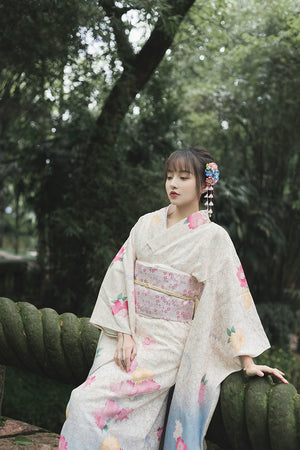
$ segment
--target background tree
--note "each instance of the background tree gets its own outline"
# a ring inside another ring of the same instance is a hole
[[[296,273],[299,269],[299,239],[294,235],[299,223],[299,179],[297,175],[299,168],[299,121],[298,106],[300,97],[298,44],[299,40],[299,6],[293,1],[283,2],[274,0],[270,2],[232,2],[216,11],[209,23],[196,34],[199,29],[199,16],[193,16],[195,21],[187,21],[180,31],[186,36],[194,35],[195,39],[187,45],[179,33],[178,38],[180,43],[174,50],[174,57],[179,60],[178,71],[184,66],[188,75],[188,83],[179,83],[177,88],[183,101],[182,134],[185,140],[204,141],[214,154],[218,154],[222,163],[221,167],[226,183],[220,184],[219,199],[216,216],[218,221],[225,225],[233,236],[250,278],[258,301],[278,301],[291,300],[291,288],[299,286]]]
[[[296,308],[299,289],[296,275],[299,267],[299,240],[295,237],[299,216],[299,181],[296,176],[299,163],[299,126],[298,122],[299,74],[298,40],[299,8],[296,1],[247,2],[223,0],[207,2],[176,2],[89,2],[72,2],[63,11],[56,5],[43,11],[27,0],[23,9],[3,20],[3,28],[17,24],[24,30],[14,37],[14,45],[1,47],[3,86],[7,86],[2,95],[2,116],[3,170],[14,166],[19,170],[11,170],[9,182],[16,186],[18,173],[22,173],[23,189],[21,194],[36,212],[40,271],[38,277],[44,285],[38,289],[39,303],[89,314],[101,279],[109,262],[139,215],[161,206],[164,200],[162,185],[162,166],[166,155],[179,146],[200,143],[210,149],[221,163],[223,179],[218,188],[216,220],[227,227],[234,240],[242,259],[257,302],[287,301]],[[45,42],[54,34],[48,53]],[[40,38],[30,44],[31,34]],[[63,25],[69,16],[68,27]]]
[[[14,138],[13,151],[28,177],[26,188],[26,199],[36,212],[38,236],[39,276],[43,281],[39,302],[56,305],[64,309],[68,307],[82,312],[90,289],[94,298],[99,278],[114,250],[116,233],[123,237],[136,215],[126,218],[111,214],[112,205],[117,208],[119,204],[126,205],[126,193],[122,195],[114,179],[127,176],[126,153],[114,149],[122,122],[131,103],[150,78],[171,43],[184,16],[194,1],[180,0],[173,2],[131,2],[95,1],[68,3],[62,8],[50,0],[43,8],[29,0],[21,8],[10,2],[4,3],[6,14],[3,23],[3,35],[8,35],[7,30],[19,27],[10,46],[4,38],[1,53],[5,68],[1,75],[7,86],[3,94],[3,138],[5,154],[12,152],[7,146],[10,136]],[[129,34],[141,25],[145,27],[146,36],[134,47]],[[4,110],[10,105],[21,109],[16,118],[12,113],[10,121]],[[63,292],[64,304],[60,304]],[[3,164],[11,162],[4,159]]]

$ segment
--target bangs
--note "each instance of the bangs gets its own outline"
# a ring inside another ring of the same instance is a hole
[[[195,174],[194,167],[194,162],[190,155],[185,152],[183,152],[177,151],[170,155],[170,156],[166,162],[165,170],[166,176],[168,172],[186,172],[191,174]]]

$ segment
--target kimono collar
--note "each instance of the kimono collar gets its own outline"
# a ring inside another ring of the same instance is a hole
[[[188,228],[193,229],[197,228],[202,225],[209,223],[210,221],[209,215],[207,210],[199,210],[201,211],[197,211],[183,219],[178,222],[171,227],[169,229],[175,226],[180,223],[187,224],[188,224]],[[166,208],[165,223],[166,225],[167,223],[167,217],[170,206],[170,205]]]

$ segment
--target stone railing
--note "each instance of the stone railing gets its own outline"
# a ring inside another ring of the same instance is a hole
[[[77,385],[84,381],[92,364],[100,331],[91,325],[88,318],[79,318],[71,313],[58,314],[53,309],[47,308],[39,310],[29,303],[23,302],[16,303],[6,298],[0,298],[0,364],[18,367],[73,385]],[[300,396],[292,384],[274,383],[271,377],[257,378],[248,378],[241,371],[231,375],[222,383],[220,399],[208,430],[208,438],[226,450],[300,450]],[[4,375],[2,366],[2,380]]]

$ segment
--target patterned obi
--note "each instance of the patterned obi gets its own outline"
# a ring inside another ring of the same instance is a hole
[[[154,266],[140,261],[136,261],[135,266],[135,304],[136,312],[143,315],[158,318],[182,322],[188,322],[192,320],[201,294],[202,286],[195,278],[188,274],[168,267],[158,266]]]

